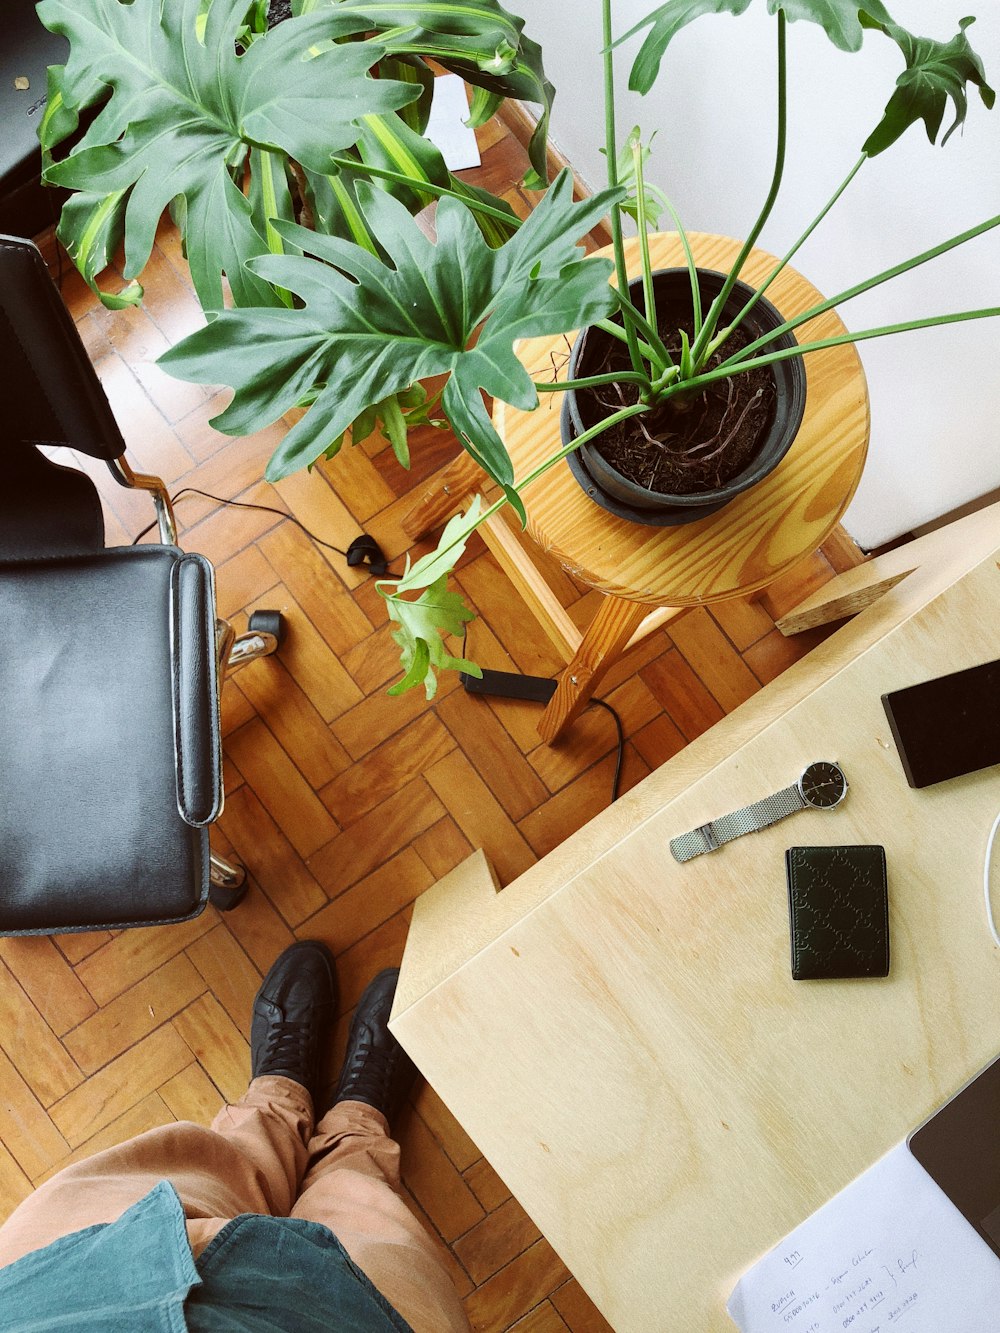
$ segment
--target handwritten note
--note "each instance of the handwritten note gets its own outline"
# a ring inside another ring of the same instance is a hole
[[[905,1144],[899,1145],[807,1220],[743,1276],[726,1307],[742,1333],[893,1333],[978,1333],[1000,1326],[1000,1261],[910,1153]]]

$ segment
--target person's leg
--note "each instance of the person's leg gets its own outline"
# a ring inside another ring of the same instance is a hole
[[[323,1116],[309,1145],[309,1165],[291,1215],[322,1223],[334,1233],[351,1258],[417,1333],[468,1333],[468,1322],[437,1245],[406,1204],[400,1182],[400,1147],[390,1136],[389,1127],[416,1073],[387,1027],[398,972],[383,972],[371,983],[358,1005],[349,1038],[347,1056],[332,1108]]]
[[[21,1203],[0,1230],[0,1267],[63,1236],[96,1224],[113,1222],[162,1180],[168,1180],[177,1191],[188,1220],[188,1233],[197,1254],[229,1219],[243,1212],[289,1212],[307,1157],[306,1145],[312,1126],[312,1106],[307,1090],[286,1077],[256,1078],[243,1098],[222,1110],[210,1129],[186,1121],[161,1127],[64,1168]]]
[[[196,1255],[228,1220],[244,1211],[288,1215],[308,1158],[307,1144],[313,1128],[312,1091],[337,1002],[333,959],[324,946],[305,941],[286,950],[271,968],[255,999],[251,1038],[252,1080],[249,1090],[238,1103],[223,1108],[209,1129],[190,1123],[169,1124],[65,1168],[22,1203],[0,1229],[0,1267],[84,1227],[113,1221],[164,1178],[174,1185],[189,1220],[188,1230]]]

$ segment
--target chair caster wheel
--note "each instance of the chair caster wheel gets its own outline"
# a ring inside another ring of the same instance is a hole
[[[214,882],[210,884],[208,897],[211,904],[218,910],[224,912],[230,911],[237,907],[245,898],[249,889],[249,881],[245,867],[240,866],[238,875],[227,876],[225,885]]]
[[[228,912],[238,907],[246,896],[249,889],[249,881],[245,880],[243,884],[235,889],[225,889],[212,885],[209,890],[209,902],[221,912]]]
[[[258,632],[273,635],[280,646],[284,638],[286,627],[284,616],[280,611],[272,610],[258,610],[253,612],[249,618],[248,626],[249,632]]]

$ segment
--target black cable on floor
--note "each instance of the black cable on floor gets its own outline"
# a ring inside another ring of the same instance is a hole
[[[620,794],[620,786],[623,764],[625,739],[623,725],[619,714],[607,701],[602,699],[592,698],[587,707],[599,707],[610,713],[614,721],[617,733],[617,750],[616,763],[612,785],[612,803],[617,800]]]
[[[347,559],[347,552],[317,535],[293,514],[273,506],[224,498],[192,486],[184,486],[171,497],[171,502],[175,503],[186,494],[195,494],[224,506],[235,507],[272,513],[295,524],[311,541]],[[158,524],[154,520],[138,533],[131,544],[135,545]]]
[[[171,497],[172,504],[187,494],[197,495],[221,505],[271,513],[293,522],[311,541],[347,559],[347,552],[317,535],[293,514],[273,506],[224,498],[192,486],[184,486]],[[624,756],[625,737],[621,718],[615,709],[605,700],[595,698],[589,701],[588,707],[600,707],[612,716],[616,727],[617,739],[616,761],[612,784],[611,803],[619,798]],[[131,544],[135,545],[156,526],[156,519],[136,535]],[[463,631],[462,654],[465,656],[467,631],[467,625]]]
[[[617,741],[616,763],[612,783],[611,803],[619,799],[624,757],[625,736],[621,717],[611,704],[602,699],[592,698],[586,708],[595,707],[602,708],[612,716],[616,727]],[[468,624],[463,627],[461,656],[465,658],[467,650]],[[498,691],[496,697],[508,697]],[[487,696],[491,692],[487,690],[481,697]],[[556,681],[549,682],[555,687]],[[502,676],[507,673],[494,673]],[[466,683],[467,691],[470,686]],[[477,690],[472,692],[481,693]]]

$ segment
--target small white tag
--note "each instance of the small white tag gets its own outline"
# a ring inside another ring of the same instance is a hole
[[[458,75],[448,74],[435,79],[433,101],[425,136],[441,151],[448,169],[455,171],[481,166],[481,159],[474,131],[463,123],[469,116],[468,98],[464,81]]]

